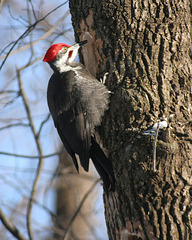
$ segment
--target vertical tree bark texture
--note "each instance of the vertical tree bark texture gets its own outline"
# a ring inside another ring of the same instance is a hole
[[[92,74],[99,78],[103,76],[105,72],[109,72],[107,85],[112,92],[110,109],[107,113],[99,130],[104,144],[109,152],[109,157],[113,164],[116,178],[116,189],[115,193],[104,194],[106,222],[108,229],[109,239],[192,239],[192,134],[191,129],[192,95],[191,38],[191,17],[190,0],[131,0],[119,1],[109,0],[97,1],[93,0],[85,1],[70,0],[70,6],[76,41],[88,39],[89,43],[82,51],[81,59]],[[156,158],[156,172],[152,170],[154,136],[145,135],[141,132],[151,127],[160,117],[167,118],[168,127],[158,136]]]

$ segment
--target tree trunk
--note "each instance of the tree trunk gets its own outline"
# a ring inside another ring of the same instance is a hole
[[[59,165],[57,170],[58,178],[55,184],[56,192],[56,216],[54,220],[55,225],[54,232],[54,239],[60,240],[67,239],[73,240],[80,239],[89,239],[90,236],[94,236],[93,233],[94,233],[93,228],[94,224],[97,225],[97,221],[94,216],[94,214],[90,214],[92,207],[93,197],[95,194],[88,194],[85,200],[85,204],[81,204],[82,200],[85,196],[93,184],[92,177],[94,180],[93,173],[86,174],[86,178],[82,172],[80,176],[74,167],[73,160],[72,162],[71,158],[65,150],[60,156],[60,160]],[[64,234],[66,236],[63,238]]]
[[[80,1],[70,0],[70,8],[77,42],[86,39],[90,42],[82,50],[81,61],[83,61],[89,71],[99,79],[107,72],[109,73],[106,84],[112,92],[110,108],[106,113],[102,125],[99,130],[104,146],[108,149],[109,158],[112,162],[116,179],[116,189],[114,193],[104,194],[105,213],[109,239],[192,239],[192,205],[191,201],[192,193],[192,161],[191,102],[192,98],[191,37],[191,17],[190,0],[165,0],[153,1],[143,0],[133,1],[129,0],[121,1],[106,0],[102,1]],[[142,133],[163,118],[167,119],[168,127],[160,131],[156,142],[152,134],[147,135]],[[155,168],[153,170],[153,163],[156,159]]]

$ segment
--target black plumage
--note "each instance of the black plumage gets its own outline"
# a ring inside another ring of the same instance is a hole
[[[94,137],[95,126],[100,125],[102,116],[108,108],[109,100],[109,93],[105,85],[104,85],[96,79],[87,71],[83,65],[74,62],[66,64],[65,68],[61,72],[61,69],[56,69],[54,61],[49,63],[55,72],[50,79],[48,86],[47,95],[48,105],[59,135],[67,151],[72,158],[75,166],[78,172],[78,163],[76,158],[76,154],[79,156],[80,162],[85,171],[88,171],[89,167],[89,158],[91,158],[96,169],[103,180],[105,189],[107,190],[114,189],[115,180],[111,163],[106,156]]]

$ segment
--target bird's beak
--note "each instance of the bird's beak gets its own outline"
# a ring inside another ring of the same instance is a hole
[[[85,40],[80,42],[79,41],[79,45],[80,47],[84,45],[89,41]]]
[[[83,41],[82,41],[71,46],[69,49],[71,51],[78,49],[84,45],[89,41],[85,40]]]
[[[82,41],[73,45],[70,47],[68,49],[69,62],[73,62],[73,61],[75,58],[78,52],[78,49],[82,46],[87,43],[87,40],[83,40],[85,41]]]

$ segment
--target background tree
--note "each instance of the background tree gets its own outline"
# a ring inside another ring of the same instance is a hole
[[[119,1],[104,0],[100,1],[80,1],[70,0],[70,9],[76,38],[76,42],[87,39],[89,43],[82,51],[81,59],[94,76],[99,79],[108,71],[107,85],[112,92],[110,109],[107,113],[100,131],[105,146],[109,152],[109,157],[113,164],[116,177],[116,189],[115,193],[104,194],[105,210],[109,239],[148,239],[192,239],[192,226],[191,221],[192,207],[191,198],[192,190],[191,186],[192,180],[191,109],[192,92],[191,63],[191,1],[184,0],[136,1],[127,0]],[[152,127],[156,123],[157,127],[154,134],[144,135],[144,131]],[[169,126],[158,132],[159,122],[165,119]]]

